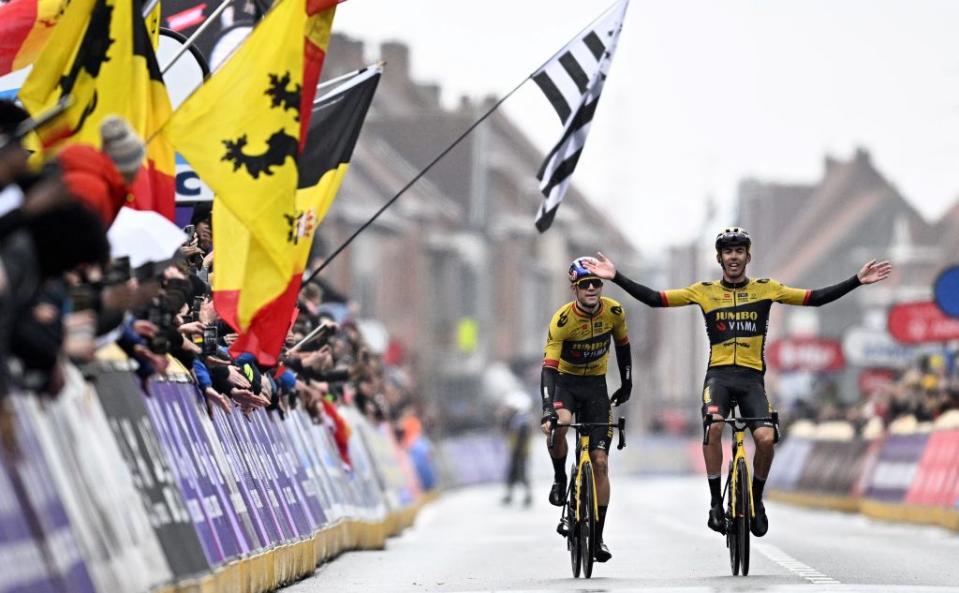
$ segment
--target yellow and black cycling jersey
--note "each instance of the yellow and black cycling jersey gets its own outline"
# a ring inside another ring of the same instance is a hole
[[[602,376],[606,375],[611,336],[619,346],[628,343],[626,316],[620,303],[607,297],[600,297],[598,310],[591,314],[582,311],[574,301],[564,305],[555,312],[550,323],[544,355],[544,366],[557,369],[562,374],[585,376]]]
[[[770,309],[774,302],[795,305],[807,305],[812,291],[788,287],[777,281],[768,279],[750,279],[738,286],[723,282],[700,282],[681,289],[660,291],[662,306],[671,307],[698,304],[704,314],[710,346],[709,368],[732,365],[750,368],[761,371],[765,371],[764,350]]]

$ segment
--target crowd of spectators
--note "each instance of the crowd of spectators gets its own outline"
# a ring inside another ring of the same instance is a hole
[[[886,428],[901,418],[912,417],[918,423],[930,423],[951,410],[959,410],[959,368],[957,352],[946,350],[940,353],[919,355],[908,368],[896,371],[886,370],[873,372],[870,380],[861,382],[858,399],[850,401],[842,395],[836,382],[825,378],[814,382],[811,397],[798,399],[788,412],[789,420],[811,420],[819,423],[833,421],[849,421],[860,433],[866,426],[879,426]]]
[[[140,379],[177,372],[191,374],[209,408],[220,406],[225,412],[248,414],[260,407],[283,415],[292,407],[301,406],[316,423],[329,426],[344,454],[350,430],[339,412],[340,406],[355,406],[373,422],[390,422],[401,441],[410,443],[422,430],[414,380],[406,361],[373,351],[360,333],[349,299],[321,282],[303,287],[298,314],[287,336],[286,345],[276,366],[263,367],[251,353],[230,354],[229,347],[239,337],[214,308],[210,285],[214,248],[210,204],[196,205],[180,251],[168,260],[150,263],[131,270],[129,258],[112,258],[106,232],[128,200],[144,155],[144,146],[121,118],[107,118],[101,126],[102,148],[73,144],[39,168],[30,166],[22,140],[31,123],[28,114],[11,101],[0,101],[0,397],[18,389],[54,398],[63,386],[64,364],[90,364],[102,350],[115,344],[134,362]]]

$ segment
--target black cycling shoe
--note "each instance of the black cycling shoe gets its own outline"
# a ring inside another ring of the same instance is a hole
[[[564,506],[565,502],[567,483],[567,478],[563,477],[562,479],[554,481],[549,494],[549,501],[552,505],[560,507]]]
[[[750,524],[750,530],[753,535],[757,537],[762,537],[768,532],[768,519],[765,512],[764,506],[760,501],[755,508],[755,514]]]
[[[602,563],[606,562],[611,559],[612,555],[608,548],[604,542],[600,541],[596,547],[595,554],[595,560]]]
[[[567,537],[569,533],[569,528],[568,521],[565,517],[561,519],[556,528],[557,533],[563,537]]]
[[[726,529],[725,515],[722,502],[720,501],[719,503],[710,507],[707,525],[709,528],[721,534],[725,535]]]

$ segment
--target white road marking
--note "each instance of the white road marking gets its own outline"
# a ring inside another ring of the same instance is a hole
[[[817,584],[841,584],[839,580],[828,576],[821,572],[795,559],[776,546],[771,544],[763,544],[753,543],[753,549],[759,552],[778,565],[811,582]]]
[[[821,572],[795,559],[773,544],[761,544],[753,541],[752,548],[783,568],[815,584],[841,584],[840,581]],[[718,534],[702,529],[693,529],[688,526],[669,521],[662,517],[657,516],[654,521],[672,530],[690,535],[712,539],[718,538]]]

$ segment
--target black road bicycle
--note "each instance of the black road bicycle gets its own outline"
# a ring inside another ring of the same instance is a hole
[[[743,576],[747,576],[749,569],[750,541],[750,524],[755,515],[749,470],[745,455],[744,434],[749,422],[772,422],[778,440],[778,413],[773,411],[769,417],[749,418],[735,418],[717,419],[710,416],[704,417],[703,428],[704,432],[703,445],[708,444],[710,425],[715,422],[723,422],[731,426],[735,437],[732,443],[732,455],[723,492],[723,497],[726,503],[726,512],[724,530],[726,538],[726,545],[729,550],[731,571],[735,577],[741,571]]]
[[[566,538],[571,560],[571,565],[574,578],[579,578],[581,570],[586,579],[591,577],[596,548],[596,523],[598,512],[595,481],[592,465],[589,455],[589,435],[585,434],[590,427],[610,427],[617,428],[619,432],[617,449],[622,449],[626,446],[625,437],[625,417],[620,417],[617,423],[580,423],[556,424],[549,437],[549,444],[552,449],[555,436],[555,427],[572,427],[576,431],[577,439],[576,461],[571,468],[571,474],[560,521],[557,531]]]

